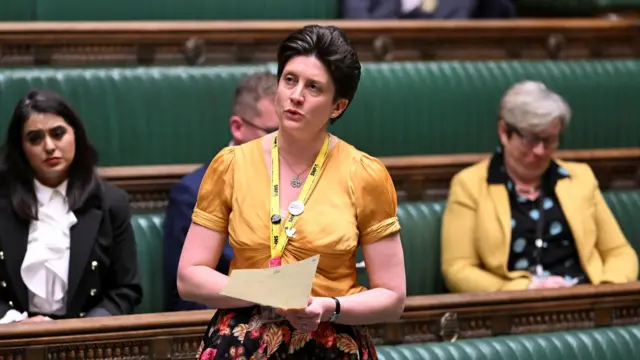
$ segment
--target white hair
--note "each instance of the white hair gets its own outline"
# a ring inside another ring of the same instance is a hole
[[[500,103],[499,116],[503,120],[508,124],[520,128],[527,129],[533,131],[539,131],[544,129],[557,119],[561,121],[563,130],[569,125],[571,114],[571,110],[568,104],[561,96],[547,88],[542,82],[526,80],[516,83],[506,91]]]

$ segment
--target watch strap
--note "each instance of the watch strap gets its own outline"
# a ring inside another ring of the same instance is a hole
[[[333,297],[332,298],[335,302],[335,309],[329,320],[329,322],[333,323],[336,322],[339,317],[341,309],[340,302],[337,298]]]

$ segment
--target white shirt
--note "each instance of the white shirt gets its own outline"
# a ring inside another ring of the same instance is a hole
[[[401,10],[402,14],[407,14],[421,6],[423,2],[423,0],[402,0],[401,3]]]
[[[21,268],[21,275],[29,294],[29,311],[38,313],[64,315],[66,311],[66,297],[68,282],[70,247],[70,229],[77,221],[75,215],[69,211],[66,195],[67,183],[66,181],[56,188],[49,188],[34,180],[34,187],[38,203],[38,219],[31,222],[29,230],[27,250]],[[27,317],[27,313],[20,314],[17,310],[9,310],[5,316],[0,320],[0,324],[22,320]]]

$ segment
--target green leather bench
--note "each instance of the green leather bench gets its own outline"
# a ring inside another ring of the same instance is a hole
[[[404,202],[399,204],[398,213],[402,228],[401,235],[405,257],[407,292],[408,296],[435,294],[447,292],[440,270],[440,221],[444,202]],[[137,242],[141,277],[145,294],[141,304],[136,311],[143,313],[163,311],[165,302],[162,278],[162,225],[164,217],[162,213],[134,214],[132,221]],[[640,190],[632,191],[614,191],[605,193],[604,196],[636,251],[640,251],[640,223],[637,218],[640,207]],[[364,285],[369,285],[365,268],[359,268],[359,280]],[[359,253],[357,261],[362,261],[362,257]]]
[[[398,215],[402,228],[401,236],[405,258],[407,289],[407,296],[444,293],[448,292],[441,275],[440,242],[441,217],[444,210],[445,202],[408,202],[400,203],[398,207]],[[640,254],[640,223],[637,215],[640,210],[640,190],[604,191],[603,196],[610,207],[627,238],[635,250]],[[365,268],[358,268],[358,280],[365,286],[369,285]],[[358,262],[363,261],[360,252],[357,257]]]
[[[101,21],[156,20],[264,20],[271,19],[276,20],[291,19],[328,19],[338,17],[339,4],[337,0],[272,0],[268,1],[260,0],[247,0],[237,3],[226,1],[198,0],[164,1],[154,1],[151,6],[147,0],[94,0],[90,1],[78,0],[0,0],[0,20],[9,21]]]
[[[331,19],[339,17],[339,0],[273,0],[269,1],[249,0],[239,3],[204,0],[185,0],[178,2],[164,1],[156,2],[151,6],[144,0],[96,0],[92,1],[74,0],[30,0],[0,0],[0,20],[9,21],[39,20],[44,21],[94,21],[117,20],[179,20],[280,19]],[[520,0],[516,2],[518,14],[526,17],[537,16],[543,17],[558,16],[593,16],[608,11],[640,9],[640,1],[636,0]]]
[[[166,310],[166,305],[163,265],[163,229],[164,213],[142,213],[132,215],[132,224],[137,244],[137,252],[139,267],[140,280],[143,287],[143,297],[141,302],[136,309],[136,313],[143,313],[162,312]]]
[[[0,0],[0,21],[26,21],[33,20],[32,8],[32,4],[30,2],[22,0]]]
[[[556,332],[539,334],[515,335],[460,340],[452,343],[446,342],[415,344],[406,344],[394,346],[380,346],[376,348],[380,360],[602,360],[606,359],[627,360],[638,360],[640,352],[640,325],[634,325],[573,331]]]
[[[577,149],[628,147],[638,146],[640,107],[640,60],[576,60],[572,61],[492,61],[476,62],[462,61],[377,63],[365,63],[359,91],[345,117],[331,127],[332,132],[373,156],[391,156],[487,152],[493,150],[497,142],[495,127],[498,102],[505,90],[520,79],[536,79],[544,81],[566,97],[573,107],[575,118],[561,147]],[[208,162],[229,140],[228,118],[234,89],[242,75],[259,70],[274,69],[273,63],[250,66],[110,68],[102,69],[0,69],[0,131],[4,131],[11,112],[17,100],[33,87],[49,87],[61,92],[69,99],[85,121],[90,136],[100,152],[102,166],[141,165]]]

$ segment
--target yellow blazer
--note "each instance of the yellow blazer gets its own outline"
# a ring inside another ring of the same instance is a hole
[[[528,271],[507,271],[511,242],[511,217],[508,193],[504,185],[487,183],[489,160],[485,160],[462,170],[452,180],[447,206],[443,215],[441,239],[442,251],[442,270],[445,281],[452,292],[469,292],[507,290],[525,290],[530,283],[531,275]],[[586,164],[556,160],[558,164],[568,170],[570,177],[559,179],[555,187],[557,197],[573,234],[582,267],[593,284],[607,283],[622,283],[636,280],[638,275],[638,256],[628,242],[603,198],[591,168]]]

